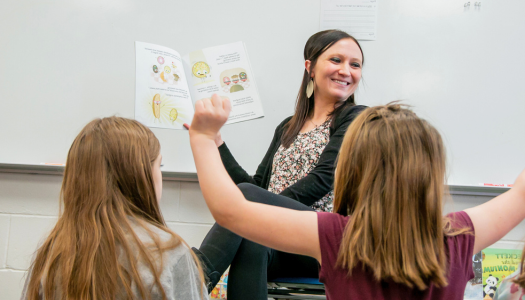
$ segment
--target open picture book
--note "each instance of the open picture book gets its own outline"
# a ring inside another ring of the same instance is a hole
[[[253,73],[244,44],[240,42],[208,48],[192,52],[183,57],[176,51],[166,47],[136,41],[135,45],[136,49],[136,82],[135,119],[150,127],[177,129],[182,129],[184,123],[190,124],[193,118],[195,101],[205,98],[209,98],[215,93],[222,97],[230,98],[232,109],[227,124],[263,117],[263,111]]]

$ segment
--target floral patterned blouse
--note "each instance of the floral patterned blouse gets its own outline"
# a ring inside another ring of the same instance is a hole
[[[325,147],[329,143],[330,133],[329,127],[331,123],[331,119],[324,122],[324,123],[305,133],[299,133],[289,148],[285,148],[281,145],[274,156],[272,170],[268,190],[273,193],[278,194],[294,183],[306,176],[311,170],[315,168]],[[333,208],[333,190],[326,195],[311,206],[315,211],[322,212],[332,212]]]

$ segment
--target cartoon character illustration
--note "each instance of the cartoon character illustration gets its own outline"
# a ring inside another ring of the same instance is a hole
[[[172,68],[174,69],[178,67],[174,64],[174,63],[173,61],[172,64]]]
[[[171,70],[169,66],[165,66],[164,69],[164,73],[163,71],[160,75],[161,79],[165,82],[167,82],[167,78],[166,77],[168,76],[165,76],[171,73]]]
[[[170,111],[169,115],[170,119],[172,122],[172,123],[176,120],[178,116],[178,112],[177,109],[173,108]]]
[[[222,78],[222,81],[220,82],[223,93],[231,93],[235,92],[242,91],[250,87],[250,79],[248,78],[246,70],[242,68],[238,67],[222,71],[219,78]]]
[[[495,293],[497,289],[497,285],[499,278],[492,276],[492,274],[489,274],[489,276],[486,280],[486,284],[482,287],[484,287],[483,292],[483,296],[484,298],[487,294],[490,298],[493,298]]]
[[[153,65],[152,69],[153,67],[153,72],[156,73],[158,73],[158,67],[156,65]]]
[[[160,55],[157,59],[158,63],[161,65],[163,65],[165,61],[163,57],[161,56]]]
[[[197,78],[201,80],[194,80],[193,84],[196,85],[195,86],[213,81],[214,75],[213,76],[212,66],[208,62],[206,56],[202,50],[197,50],[199,51],[194,51],[189,53],[189,60],[191,67],[191,74]],[[222,76],[218,78],[222,78]]]
[[[230,78],[232,78],[232,82],[235,84],[230,88],[230,93],[236,92],[244,90],[244,89],[241,85],[237,84],[239,81],[239,77],[238,75],[234,75]]]
[[[161,105],[160,94],[155,94],[153,98],[152,105],[153,113],[156,119],[159,119],[160,117],[160,111]]]
[[[140,112],[140,121],[143,122],[148,126],[175,129],[183,129],[183,123],[190,123],[193,115],[193,111],[191,99],[184,100],[175,98],[170,95],[160,91],[149,91],[148,93],[144,93],[140,102],[140,104],[137,108]],[[182,76],[180,80],[184,80]]]
[[[192,68],[192,72],[195,77],[199,78],[203,81],[207,78],[209,78],[210,77],[209,72],[210,74],[210,69],[209,65],[206,62],[200,61],[194,64]]]
[[[174,73],[174,75],[173,73],[174,79],[175,81],[179,81],[180,77],[179,75]]]
[[[239,76],[241,80],[241,81],[245,82],[247,80],[247,76],[245,72],[241,72],[239,75]]]

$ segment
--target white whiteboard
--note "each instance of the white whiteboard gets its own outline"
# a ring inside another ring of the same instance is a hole
[[[525,165],[525,117],[525,91],[523,87],[525,80],[525,40],[525,24],[522,13],[525,9],[525,2],[516,0],[483,0],[480,9],[474,6],[475,1],[470,1],[470,9],[463,6],[468,1],[448,0],[401,0],[397,1],[379,1],[378,38],[376,42],[362,42],[365,54],[364,81],[358,99],[370,105],[400,99],[415,106],[415,110],[434,125],[442,133],[448,152],[448,183],[454,185],[477,185],[481,183],[496,183],[511,184]]]
[[[142,1],[134,0],[24,1],[3,0],[0,4],[0,157],[0,163],[38,164],[44,162],[64,162],[71,142],[82,127],[93,118],[114,115],[132,118],[134,114],[135,66],[134,42],[138,40],[170,47],[183,55],[197,49],[244,40],[250,58],[266,118],[230,125],[223,129],[223,137],[240,163],[249,173],[254,173],[270,142],[275,126],[292,113],[304,66],[302,55],[305,40],[319,29],[320,2],[309,0],[277,1]],[[449,152],[449,184],[474,185],[483,182],[510,183],[525,164],[525,143],[520,130],[525,126],[525,93],[521,87],[525,77],[524,43],[521,39],[525,30],[521,17],[525,4],[517,0],[501,1],[483,0],[481,9],[465,11],[462,1],[442,0],[387,0],[378,2],[377,41],[361,42],[365,55],[364,79],[357,94],[357,103],[371,105],[403,98],[442,132]],[[161,142],[165,171],[195,172],[187,132],[162,129],[152,129]]]

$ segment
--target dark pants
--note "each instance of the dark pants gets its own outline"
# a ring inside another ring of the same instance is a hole
[[[216,271],[222,274],[231,263],[227,286],[227,296],[229,300],[246,299],[267,300],[267,281],[280,277],[303,277],[318,278],[318,261],[311,257],[281,252],[249,241],[216,224],[212,228],[203,241],[199,250],[209,259]],[[247,200],[265,204],[299,210],[313,211],[312,208],[288,197],[277,195],[251,184],[243,183],[238,185]]]

